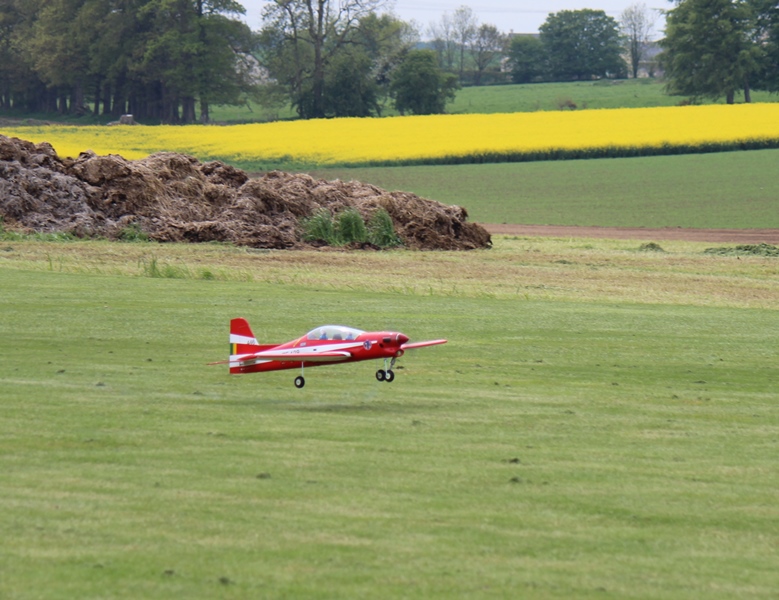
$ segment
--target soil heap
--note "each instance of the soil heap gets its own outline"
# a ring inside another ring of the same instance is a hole
[[[255,179],[243,171],[220,162],[201,163],[195,158],[165,151],[134,162],[115,155],[99,156],[88,150],[75,159],[61,159],[50,144],[30,142],[0,135],[0,214],[6,227],[45,232],[67,232],[83,237],[120,238],[129,227],[139,229],[151,239],[162,242],[198,242],[219,241],[260,248],[303,248],[301,220],[324,208],[334,215],[351,206],[367,221],[374,212],[383,207],[391,216],[396,231],[406,247],[417,249],[463,250],[490,247],[490,235],[480,225],[468,222],[465,208],[449,206],[404,192],[389,192],[367,183],[317,180],[307,175],[275,171]]]

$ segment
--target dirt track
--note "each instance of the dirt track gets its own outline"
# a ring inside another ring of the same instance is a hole
[[[539,237],[565,237],[619,239],[699,241],[704,242],[746,244],[779,244],[779,229],[698,229],[676,228],[636,228],[576,226],[517,225],[511,224],[485,224],[480,224],[492,235],[509,235]]]

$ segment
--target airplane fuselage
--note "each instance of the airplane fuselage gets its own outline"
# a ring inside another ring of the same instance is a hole
[[[231,367],[231,373],[251,373],[319,366],[336,362],[342,363],[378,359],[401,357],[405,351],[400,347],[410,339],[404,333],[383,331],[385,332],[363,332],[351,339],[341,339],[313,340],[308,336],[275,346],[263,346],[262,351],[271,351],[274,355],[274,359],[263,359],[262,352],[254,359],[257,363]],[[311,354],[318,353],[342,352],[350,354],[340,359],[321,360],[310,360]],[[308,354],[309,360],[295,358],[302,353]],[[289,360],[277,357],[279,355],[289,356]]]

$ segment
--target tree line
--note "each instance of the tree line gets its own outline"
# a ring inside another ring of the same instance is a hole
[[[565,10],[550,14],[536,35],[504,35],[492,24],[480,23],[471,8],[463,5],[429,26],[425,43],[417,26],[387,13],[387,0],[271,0],[264,7],[262,29],[253,32],[240,18],[246,11],[236,0],[0,0],[0,110],[16,109],[22,112],[116,115],[129,113],[146,122],[183,123],[208,122],[210,105],[240,105],[250,100],[268,106],[293,106],[301,118],[380,116],[389,105],[403,114],[442,113],[459,86],[506,82],[567,81],[636,75],[652,33],[653,14],[642,3],[631,6],[616,20],[598,9]],[[779,91],[779,7],[769,0],[676,0],[669,11],[661,61],[666,73],[668,92],[693,98],[733,96],[741,89],[748,101],[751,88]]]
[[[256,82],[258,65],[252,54],[254,42],[251,30],[234,16],[243,14],[243,6],[232,0],[0,0],[0,109],[14,108],[25,112],[119,114],[132,113],[142,119],[168,123],[195,122],[198,105],[201,119],[207,120],[210,105],[236,103]]]

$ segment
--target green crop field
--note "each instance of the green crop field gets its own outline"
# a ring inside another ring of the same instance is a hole
[[[369,182],[387,189],[408,191],[449,204],[465,205],[472,220],[490,223],[621,226],[626,227],[779,228],[779,180],[775,174],[779,150],[630,158],[470,165],[325,169],[310,172],[316,177]]]
[[[611,108],[627,108],[676,106],[686,98],[667,95],[664,91],[665,82],[657,79],[604,80],[591,82],[576,82],[477,86],[463,88],[457,91],[455,100],[447,105],[446,112],[452,114],[478,114],[547,111],[561,110],[561,107],[575,105],[577,110]],[[244,107],[212,107],[211,116],[217,122],[248,122],[296,118],[295,112],[289,107],[266,109],[250,102]],[[776,95],[757,91],[752,93],[752,102],[774,102],[778,99]],[[399,114],[388,104],[382,113],[385,117]],[[723,98],[717,103],[725,103]],[[705,105],[711,101],[702,101]]]
[[[777,588],[779,412],[779,263],[775,257],[709,255],[701,244],[663,243],[663,251],[643,252],[635,241],[497,239],[493,250],[467,253],[260,252],[217,245],[194,246],[95,242],[41,242],[8,238],[0,242],[0,399],[0,597],[9,599],[122,598],[773,598]],[[402,330],[414,339],[449,338],[447,345],[407,353],[392,385],[375,381],[376,362],[309,369],[304,390],[293,387],[294,371],[235,377],[204,363],[226,358],[229,318],[248,317],[261,342],[284,341],[326,322]]]

